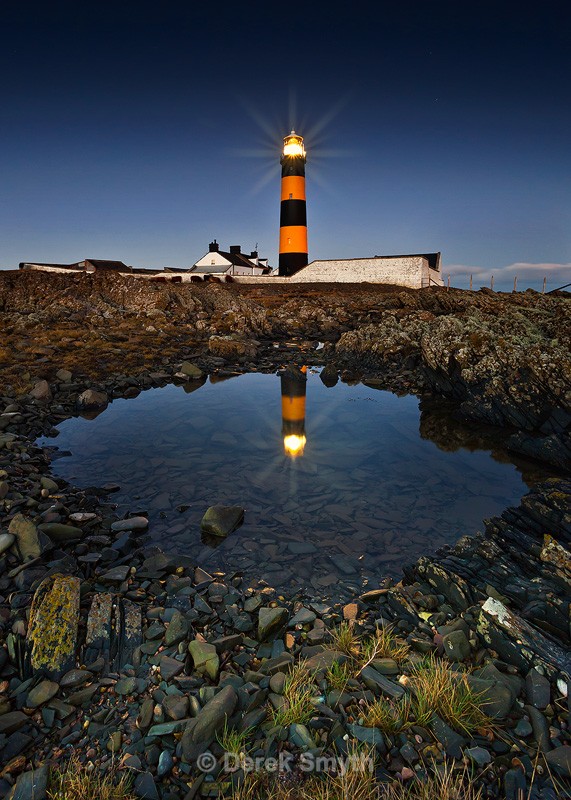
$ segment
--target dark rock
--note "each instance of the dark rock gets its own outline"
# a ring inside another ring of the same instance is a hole
[[[525,685],[528,703],[538,709],[543,710],[549,704],[551,697],[551,689],[549,681],[535,669],[531,669],[526,676]]]
[[[47,764],[42,764],[40,767],[21,774],[13,788],[7,797],[7,800],[42,800],[46,797],[49,772],[49,768]]]
[[[258,624],[258,639],[263,642],[269,639],[286,624],[288,613],[287,609],[279,607],[274,608],[270,607],[261,607],[259,611]]]
[[[552,750],[545,754],[545,758],[550,768],[551,768],[558,774],[566,778],[571,778],[571,746],[567,745],[562,745]]]
[[[201,531],[205,534],[221,537],[225,537],[234,531],[242,524],[244,517],[244,509],[238,506],[224,506],[219,505],[208,508],[201,521]]]

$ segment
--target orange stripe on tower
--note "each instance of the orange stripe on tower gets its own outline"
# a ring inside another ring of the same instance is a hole
[[[280,253],[307,253],[307,230],[306,226],[284,226],[280,228]]]
[[[295,199],[300,200],[306,200],[305,185],[305,178],[300,176],[287,176],[282,178],[281,185],[281,200]]]

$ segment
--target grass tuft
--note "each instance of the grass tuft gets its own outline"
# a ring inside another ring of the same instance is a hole
[[[412,668],[408,685],[413,694],[413,713],[419,724],[425,724],[435,712],[454,728],[468,734],[480,728],[492,728],[492,720],[482,709],[483,697],[469,686],[466,676],[453,671],[448,664],[431,656],[421,661]]]
[[[283,695],[286,702],[282,708],[272,710],[273,724],[285,727],[293,723],[304,724],[310,720],[315,711],[313,700],[318,690],[314,683],[313,674],[307,669],[305,660],[292,667],[285,680]]]
[[[410,695],[406,695],[396,701],[381,697],[366,705],[364,709],[363,726],[377,728],[386,733],[396,733],[409,727],[414,724],[422,725],[424,721],[419,721],[414,714],[413,701]]]
[[[131,772],[124,772],[119,775],[117,768],[112,767],[104,774],[94,771],[88,771],[76,755],[72,757],[64,767],[58,767],[52,771],[47,795],[48,800],[137,800],[131,790],[133,780]]]
[[[340,664],[339,662],[335,662],[326,670],[325,677],[328,685],[331,689],[335,689],[340,691],[344,691],[349,681],[353,676],[353,672],[349,663]]]
[[[229,753],[239,755],[247,752],[246,742],[253,729],[251,726],[242,731],[228,728],[228,721],[225,719],[224,727],[220,732],[216,734],[216,739],[222,748]]]
[[[330,632],[332,640],[330,647],[343,653],[350,657],[357,657],[360,651],[360,641],[358,636],[354,631],[353,625],[348,622],[344,622]]]

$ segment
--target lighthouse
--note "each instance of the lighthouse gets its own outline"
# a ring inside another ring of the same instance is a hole
[[[290,134],[284,138],[283,152],[280,161],[282,167],[281,188],[279,263],[279,276],[285,276],[292,275],[308,263],[306,202],[305,183],[305,172],[306,154],[302,137],[292,130]]]

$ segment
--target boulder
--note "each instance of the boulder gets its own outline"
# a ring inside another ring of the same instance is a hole
[[[36,400],[39,402],[50,402],[52,399],[52,394],[48,382],[45,380],[41,380],[35,384],[29,394],[31,398]]]
[[[84,534],[83,530],[77,527],[60,523],[43,523],[38,526],[38,530],[39,530],[47,535],[51,541],[56,543],[70,541],[82,538]]]
[[[273,636],[279,629],[285,625],[288,617],[288,611],[284,608],[261,607],[259,611],[258,622],[258,639],[263,642]]]
[[[56,681],[66,672],[75,666],[75,654],[77,639],[79,616],[80,590],[80,579],[72,576],[56,573],[45,578],[37,588],[32,601],[26,642],[30,665],[33,671],[41,671],[49,678]]]
[[[39,557],[46,548],[48,541],[45,537],[40,535],[34,523],[22,514],[18,512],[11,521],[8,528],[9,533],[15,536],[15,542],[19,555],[23,562]]]
[[[181,375],[192,380],[201,380],[204,376],[204,372],[196,365],[190,362],[186,361],[182,363],[180,370]]]
[[[193,660],[194,668],[199,674],[206,675],[213,681],[217,679],[220,665],[220,660],[215,646],[211,644],[199,640],[195,640],[189,643],[188,648],[190,654]]]
[[[201,530],[203,533],[219,537],[225,537],[231,533],[242,524],[244,517],[244,509],[238,506],[225,506],[217,505],[209,508],[204,515],[201,522]]]
[[[217,732],[222,729],[226,720],[234,713],[238,698],[235,690],[232,686],[227,685],[218,692],[204,707],[199,713],[197,717],[191,733],[191,739],[193,743],[198,744],[199,743],[207,745],[211,742]]]
[[[81,410],[87,410],[102,409],[108,405],[108,397],[106,393],[92,389],[87,389],[77,397],[77,407]]]

